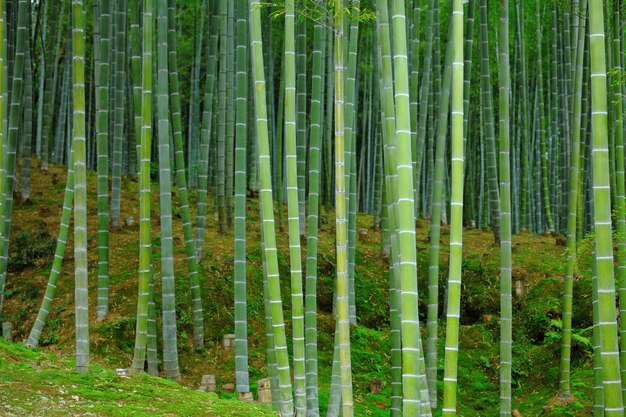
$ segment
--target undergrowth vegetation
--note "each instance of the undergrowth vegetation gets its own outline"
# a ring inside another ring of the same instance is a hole
[[[32,411],[40,394],[48,398],[43,416],[65,415],[69,403],[74,410],[95,415],[120,415],[122,403],[128,415],[152,415],[170,412],[174,415],[266,415],[263,409],[250,410],[235,400],[224,403],[230,414],[220,414],[221,406],[214,396],[186,389],[173,383],[144,376],[125,380],[110,369],[130,367],[134,339],[137,284],[137,229],[135,224],[111,232],[111,313],[108,319],[99,323],[91,310],[91,353],[94,364],[89,375],[77,375],[69,370],[74,348],[73,305],[73,262],[71,240],[68,245],[66,265],[39,349],[53,356],[0,342],[2,403]],[[590,250],[584,243],[579,249],[579,270],[575,281],[573,364],[572,384],[576,400],[566,407],[553,400],[558,388],[559,341],[564,247],[557,245],[554,237],[522,234],[513,237],[513,281],[520,281],[521,294],[514,294],[513,403],[523,416],[581,416],[589,414],[593,371],[589,341],[591,337]],[[499,330],[499,249],[489,231],[467,229],[464,238],[463,284],[459,363],[459,415],[465,417],[498,416]],[[175,222],[176,292],[180,363],[184,386],[196,389],[203,374],[216,374],[218,385],[235,380],[234,356],[221,347],[222,335],[233,332],[233,273],[232,234],[218,236],[214,219],[209,218],[206,248],[200,268],[207,346],[202,350],[194,349],[190,298],[180,222]],[[358,227],[367,229],[367,235],[357,243],[356,278],[358,325],[352,328],[351,345],[356,416],[387,416],[390,396],[389,285],[388,261],[381,257],[379,235],[370,216],[358,216]],[[43,254],[54,242],[61,207],[54,201],[43,214],[38,208],[46,202],[46,191],[54,177],[63,182],[63,167],[51,166],[51,176],[34,173],[32,205],[17,204],[14,237],[15,258],[33,256],[8,275],[4,319],[13,322],[15,339],[22,342],[31,328],[46,284],[51,256]],[[267,375],[265,357],[265,320],[257,201],[249,200],[248,303],[251,382],[255,391],[257,380]],[[327,405],[333,352],[334,222],[326,220],[321,223],[319,274],[318,282],[321,407]],[[278,238],[280,271],[287,319],[290,315],[288,242],[285,235]],[[419,290],[426,288],[428,227],[424,221],[417,229]],[[138,218],[136,183],[130,181],[123,195],[122,216]],[[442,234],[440,312],[444,309],[448,254],[448,234]],[[152,224],[155,249],[156,289],[159,295],[159,229],[157,219]],[[90,267],[90,302],[95,306],[96,270]],[[382,380],[382,394],[370,394],[370,381],[376,377]],[[88,176],[88,193],[95,196],[95,173]],[[446,322],[441,322],[439,344],[442,350]],[[420,316],[426,314],[426,300],[420,295]],[[443,355],[438,363],[439,381],[443,375]],[[228,399],[237,396],[218,391],[218,396]],[[155,298],[160,317],[160,295]],[[89,199],[89,210],[94,208],[95,199]],[[158,204],[158,194],[154,192],[153,203]],[[286,327],[290,333],[291,321],[286,319]],[[25,253],[25,246],[32,247],[32,253]],[[20,245],[20,240],[28,239],[28,245]],[[89,241],[91,251],[97,242]]]

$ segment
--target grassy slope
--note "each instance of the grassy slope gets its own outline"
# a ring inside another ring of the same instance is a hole
[[[167,416],[219,416],[228,415],[244,417],[275,415],[268,409],[261,406],[243,403],[236,400],[217,399],[216,395],[189,389],[172,382],[147,375],[120,376],[110,369],[94,366],[89,374],[84,375],[74,372],[71,363],[54,355],[35,352],[20,345],[0,341],[0,401],[4,410],[3,415],[56,416],[79,415],[108,416],[153,416],[157,414]]]
[[[177,392],[168,392],[175,385],[150,378],[127,381],[103,370],[130,366],[135,327],[138,214],[136,183],[129,181],[124,184],[122,218],[133,216],[135,223],[111,234],[111,315],[102,323],[95,321],[96,281],[95,237],[90,240],[91,353],[94,366],[92,376],[79,376],[62,370],[58,372],[67,395],[54,390],[47,390],[51,404],[59,404],[61,399],[74,395],[91,400],[94,407],[117,407],[115,384],[128,384],[126,393],[118,397],[137,399],[136,407],[172,407],[174,415],[195,415],[178,407],[179,402],[194,406],[209,400],[205,395],[179,388]],[[525,416],[539,415],[558,389],[558,325],[564,248],[556,245],[553,237],[521,235],[514,237],[514,279],[523,282],[525,296],[514,298],[514,405]],[[462,321],[459,381],[459,416],[498,416],[498,372],[499,250],[488,231],[466,230],[464,238]],[[199,353],[192,347],[190,297],[180,221],[175,222],[175,231],[180,363],[184,386],[196,388],[202,374],[215,374],[219,384],[234,381],[234,361],[232,355],[219,347],[222,336],[233,331],[232,292],[232,234],[217,236],[215,220],[210,214],[201,269],[207,348]],[[368,228],[368,235],[359,239],[357,254],[357,307],[359,324],[352,332],[352,361],[358,415],[386,416],[389,395],[388,276],[386,263],[380,256],[380,241],[370,216],[359,216],[359,228]],[[15,203],[12,257],[16,262],[8,278],[5,318],[14,322],[16,341],[26,338],[35,316],[47,281],[52,255],[46,251],[57,232],[65,175],[63,167],[53,166],[46,175],[34,169],[32,201]],[[70,239],[57,295],[42,341],[41,349],[59,356],[62,366],[44,356],[17,349],[19,360],[8,365],[19,371],[6,373],[16,386],[37,388],[38,374],[46,371],[50,366],[67,370],[73,353],[73,252]],[[334,213],[328,212],[321,215],[319,274],[320,381],[322,406],[327,402],[332,356],[332,284],[334,277]],[[248,270],[250,361],[251,381],[265,377],[261,255],[256,199],[249,200],[248,245]],[[566,410],[556,408],[550,416],[583,415],[589,410],[591,376],[588,349],[585,345],[588,333],[583,333],[574,348],[574,387],[578,401]],[[576,284],[575,325],[582,329],[590,326],[589,265],[581,261],[580,276]],[[417,232],[420,288],[425,288],[428,256],[428,223],[419,222]],[[279,234],[279,258],[285,306],[289,310],[289,274],[286,233]],[[96,231],[95,175],[89,173],[89,231]],[[157,272],[159,266],[158,195],[153,195],[153,239]],[[444,286],[447,274],[447,229],[443,227],[440,283]],[[22,395],[27,390],[17,390],[9,403],[25,407],[37,394]],[[368,392],[370,378],[382,378],[383,394],[375,395]],[[31,372],[30,365],[19,367],[20,358],[28,358],[25,362],[42,361],[41,370]],[[113,386],[109,396],[99,397],[91,391],[100,386]],[[156,405],[150,389],[159,390],[167,400]],[[223,415],[237,415],[229,402]],[[71,394],[71,384],[79,386],[80,394]],[[439,303],[443,306],[445,290],[442,286]],[[425,313],[427,304],[421,299],[420,312]],[[441,328],[440,343],[442,353],[444,332]],[[134,390],[149,396],[129,395]],[[98,415],[113,411],[93,411]],[[442,373],[442,355],[439,364]]]

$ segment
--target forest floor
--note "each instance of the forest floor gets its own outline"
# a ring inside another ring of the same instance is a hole
[[[46,396],[50,411],[40,415],[69,414],[63,404],[76,404],[74,415],[121,415],[129,409],[128,415],[202,415],[231,416],[265,415],[237,401],[220,402],[214,395],[196,391],[203,374],[216,374],[217,385],[235,381],[234,356],[221,347],[222,335],[233,332],[233,232],[219,236],[210,198],[203,258],[200,264],[205,326],[205,349],[194,349],[189,285],[179,212],[175,207],[176,305],[182,386],[146,376],[127,378],[116,376],[113,369],[130,367],[134,345],[138,259],[138,212],[137,183],[128,179],[123,182],[121,226],[110,234],[110,314],[104,322],[96,321],[96,217],[96,173],[89,173],[90,324],[91,372],[87,377],[71,372],[74,348],[73,243],[70,237],[54,304],[37,351],[0,343],[0,384],[3,404],[13,408],[14,415],[39,415],[28,411],[40,406],[36,395]],[[513,236],[513,279],[521,292],[514,296],[513,405],[524,417],[589,415],[592,390],[590,250],[586,241],[579,250],[579,270],[575,283],[572,389],[576,400],[564,407],[554,401],[559,382],[560,316],[565,250],[558,237],[523,234]],[[498,416],[499,392],[499,248],[489,230],[465,229],[459,367],[459,415],[463,417]],[[356,303],[358,324],[350,330],[356,416],[388,416],[390,389],[390,358],[387,262],[380,255],[380,238],[371,216],[358,215],[358,229],[368,229],[359,234],[356,255]],[[16,342],[27,337],[38,310],[49,275],[65,185],[65,167],[51,166],[47,174],[33,168],[32,191],[28,201],[15,200],[9,269],[3,320],[13,321]],[[267,376],[264,354],[265,340],[259,213],[257,199],[249,199],[247,231],[249,347],[251,389],[256,397],[256,381]],[[329,391],[334,323],[332,316],[334,268],[334,212],[323,210],[320,218],[318,304],[321,404],[324,414]],[[278,233],[279,258],[287,329],[291,329],[287,233]],[[417,232],[419,289],[427,289],[429,223],[418,221]],[[152,228],[158,295],[160,243],[157,184],[153,184]],[[448,256],[448,228],[442,229],[440,316],[443,312]],[[440,320],[438,372],[442,381],[445,320]],[[372,378],[382,379],[383,394],[370,394],[369,387]],[[420,313],[425,321],[426,304],[423,290],[420,296]],[[237,395],[218,392],[220,399],[231,400]],[[128,216],[134,219],[133,225],[123,225]],[[45,380],[53,381],[44,391]],[[160,312],[160,297],[155,300]]]

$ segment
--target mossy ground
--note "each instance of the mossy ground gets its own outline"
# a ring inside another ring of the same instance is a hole
[[[18,415],[39,416],[147,416],[231,416],[250,417],[275,415],[270,409],[257,405],[243,403],[234,399],[218,399],[216,395],[189,389],[173,382],[143,374],[131,376],[120,376],[110,369],[98,366],[92,366],[88,374],[80,374],[74,371],[71,361],[57,356],[33,351],[18,344],[10,344],[0,340],[0,408],[4,416]]]
[[[74,346],[73,295],[73,254],[71,237],[58,290],[39,350],[55,356],[48,356],[16,346],[0,345],[1,356],[17,358],[1,362],[4,404],[34,411],[38,390],[43,390],[46,378],[56,380],[66,393],[56,388],[45,390],[51,410],[44,415],[68,414],[60,400],[76,405],[75,414],[120,415],[121,410],[136,410],[136,414],[155,412],[166,415],[194,415],[196,405],[204,415],[264,415],[259,411],[237,411],[236,400],[225,403],[223,410],[213,397],[154,378],[135,377],[128,380],[114,375],[110,369],[130,366],[134,341],[138,259],[138,211],[137,184],[131,180],[123,181],[122,220],[132,215],[135,224],[112,231],[110,239],[110,315],[103,323],[95,320],[97,244],[94,232],[90,234],[90,327],[92,371],[87,377],[70,372]],[[554,237],[520,234],[513,238],[513,279],[522,283],[525,294],[514,298],[514,352],[513,371],[514,405],[525,417],[541,415],[558,389],[560,299],[565,253]],[[464,234],[462,309],[459,367],[459,416],[498,416],[499,284],[499,247],[488,230],[467,229]],[[202,374],[215,374],[219,385],[234,381],[234,357],[221,348],[222,335],[233,332],[232,271],[233,259],[232,234],[218,235],[210,197],[204,256],[200,265],[207,347],[199,351],[193,347],[189,287],[180,219],[175,222],[176,289],[180,363],[184,387],[197,388]],[[352,329],[352,358],[355,398],[358,416],[387,416],[390,394],[387,262],[380,256],[380,239],[371,216],[359,215],[357,227],[368,229],[367,235],[359,237],[356,256],[356,285],[358,325]],[[30,201],[15,201],[12,255],[18,262],[8,277],[4,318],[14,323],[16,341],[26,338],[34,320],[48,278],[52,257],[48,247],[58,230],[65,177],[65,168],[53,165],[47,174],[34,169]],[[248,302],[251,381],[255,381],[267,375],[264,357],[264,317],[259,217],[256,198],[248,201]],[[327,404],[332,357],[332,297],[334,273],[334,212],[322,210],[319,246],[319,328],[321,404]],[[580,330],[574,346],[572,383],[576,401],[566,409],[554,405],[548,416],[580,416],[589,414],[592,379],[588,331]],[[591,317],[588,247],[583,246],[576,284],[574,327],[587,330]],[[286,233],[278,233],[279,259],[288,330],[290,322],[288,243]],[[426,288],[426,272],[428,268],[428,223],[419,221],[417,227],[419,289]],[[442,235],[440,309],[443,313],[448,252],[448,234],[445,226]],[[158,283],[159,252],[158,193],[152,193],[153,240]],[[96,176],[89,173],[89,231],[96,231]],[[370,379],[382,378],[383,394],[369,394]],[[441,320],[439,344],[443,353],[444,328]],[[420,315],[426,313],[426,301],[420,296]],[[441,381],[444,359],[440,352],[439,369]],[[73,394],[86,401],[71,400]],[[21,257],[28,257],[28,262],[19,263]],[[27,251],[34,244],[39,250]],[[220,397],[234,397],[219,392]],[[167,399],[159,403],[154,397]]]

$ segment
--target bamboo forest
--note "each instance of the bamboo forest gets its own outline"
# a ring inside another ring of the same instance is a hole
[[[0,416],[407,417],[624,417],[626,413],[626,302],[626,69],[626,0],[0,0]]]

